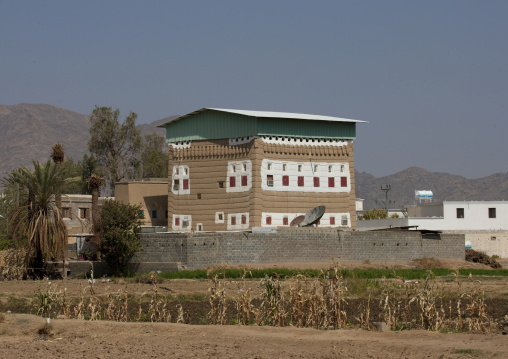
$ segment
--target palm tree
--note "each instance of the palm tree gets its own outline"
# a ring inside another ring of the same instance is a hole
[[[56,143],[52,148],[52,152],[51,157],[54,163],[57,167],[61,166],[65,159],[65,154],[64,149],[62,144],[58,143]],[[61,193],[57,193],[56,195],[55,193],[55,201],[57,209],[59,210],[61,215],[62,215],[62,200]]]
[[[43,268],[45,261],[52,259],[58,260],[65,257],[67,238],[67,229],[62,216],[55,203],[55,196],[62,193],[64,186],[77,180],[74,178],[66,178],[64,169],[49,160],[44,164],[34,161],[34,172],[25,167],[18,168],[1,181],[4,185],[19,184],[21,193],[26,193],[25,198],[10,216],[13,237],[18,243],[26,240],[27,254],[25,266],[34,269],[36,273]]]

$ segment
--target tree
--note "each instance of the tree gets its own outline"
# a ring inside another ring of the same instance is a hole
[[[93,232],[95,237],[94,239],[95,243],[99,244],[101,239],[100,226],[100,220],[99,197],[99,192],[100,188],[104,183],[104,179],[96,174],[93,174],[88,178],[87,183],[92,195],[92,222]]]
[[[142,173],[142,178],[167,178],[168,174],[168,161],[167,148],[165,138],[155,133],[145,135],[143,143],[143,148],[141,153]]]
[[[383,209],[377,208],[373,209],[364,211],[363,215],[358,217],[361,220],[380,219],[386,219],[387,217],[387,211]]]
[[[44,164],[34,161],[34,172],[23,166],[15,170],[2,180],[4,186],[19,186],[19,204],[9,215],[9,226],[10,234],[16,243],[24,243],[27,248],[27,256],[24,264],[29,268],[41,269],[46,260],[64,258],[67,241],[67,229],[60,212],[56,207],[55,196],[61,193],[65,185],[76,179],[66,177],[64,167],[55,165],[52,161],[48,161]]]
[[[136,252],[142,250],[141,243],[141,239],[139,234],[143,216],[140,206],[124,204],[118,201],[112,200],[106,200],[102,206],[101,211],[101,222],[100,224],[102,236],[100,247],[101,254],[105,260],[113,269],[117,275],[124,271],[128,262]]]
[[[97,160],[99,164],[104,170],[108,187],[113,193],[114,189],[114,183],[119,181],[123,178],[136,175],[139,170],[140,162],[138,156],[139,151],[142,145],[142,140],[139,129],[136,126],[137,114],[131,111],[122,124],[119,122],[120,112],[117,108],[113,111],[111,107],[99,107],[97,105],[90,115],[90,138],[88,144],[88,148],[90,152]]]
[[[63,146],[61,143],[56,143],[52,148],[52,152],[51,157],[56,167],[59,168],[62,164],[63,163],[65,158],[65,154]],[[61,193],[56,193],[55,196],[55,200],[56,206],[61,215],[62,213],[62,202]]]

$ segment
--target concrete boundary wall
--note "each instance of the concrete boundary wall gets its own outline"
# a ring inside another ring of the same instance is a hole
[[[276,233],[219,232],[213,233],[146,233],[142,235],[143,251],[136,254],[131,263],[179,263],[184,269],[195,269],[225,263],[230,265],[245,264],[291,262],[320,262],[334,259],[382,261],[403,261],[430,257],[464,260],[464,248],[465,238],[464,234],[434,234],[424,235],[416,231],[387,231],[371,232],[341,231],[330,228],[279,228]]]

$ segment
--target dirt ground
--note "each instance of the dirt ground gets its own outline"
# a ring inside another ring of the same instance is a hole
[[[30,314],[18,314],[14,313],[0,314],[0,358],[114,358],[118,357],[129,358],[187,357],[206,358],[212,357],[225,358],[437,358],[508,358],[508,336],[497,333],[484,334],[444,333],[415,330],[392,332],[376,332],[357,329],[323,330],[289,327],[281,328],[251,325],[247,326],[229,325],[224,326],[137,322],[86,321],[74,319],[51,319],[49,328],[45,328],[46,319]],[[0,301],[33,298],[34,293],[48,285],[48,281],[2,281],[0,285]],[[175,296],[181,295],[206,297],[210,283],[205,280],[172,280],[159,284],[160,291]],[[153,285],[117,280],[97,279],[95,285],[97,291],[116,291],[128,287],[129,293],[142,294],[151,290]],[[416,262],[398,263],[351,263],[340,264],[347,268],[414,268],[422,264]],[[499,279],[488,280],[482,278],[482,285],[496,296],[506,297],[508,291],[507,280]],[[253,266],[249,268],[329,268],[330,263],[279,263]],[[52,285],[65,289],[70,293],[78,293],[90,284],[86,280],[69,279],[62,281],[52,281]],[[481,265],[457,261],[444,261],[441,266],[449,268],[486,268]]]

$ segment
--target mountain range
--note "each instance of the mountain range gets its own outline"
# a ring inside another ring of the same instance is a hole
[[[58,142],[63,144],[67,156],[78,162],[87,151],[87,143],[89,135],[89,116],[46,104],[28,104],[22,103],[15,105],[0,105],[0,177],[4,177],[10,171],[20,166],[30,166],[33,159],[43,162],[48,161],[53,145]],[[392,175],[379,178],[365,172],[355,172],[356,190],[356,197],[364,199],[364,208],[384,207],[386,201],[385,192],[381,190],[381,186],[390,185],[391,189],[388,193],[389,208],[401,208],[415,203],[415,190],[431,190],[434,194],[434,201],[451,200],[508,200],[508,173],[497,173],[487,177],[476,179],[468,179],[464,177],[447,173],[431,172],[419,167],[412,167]],[[150,123],[137,126],[143,135],[155,132],[165,137],[165,129],[156,127],[177,117],[171,116]]]

